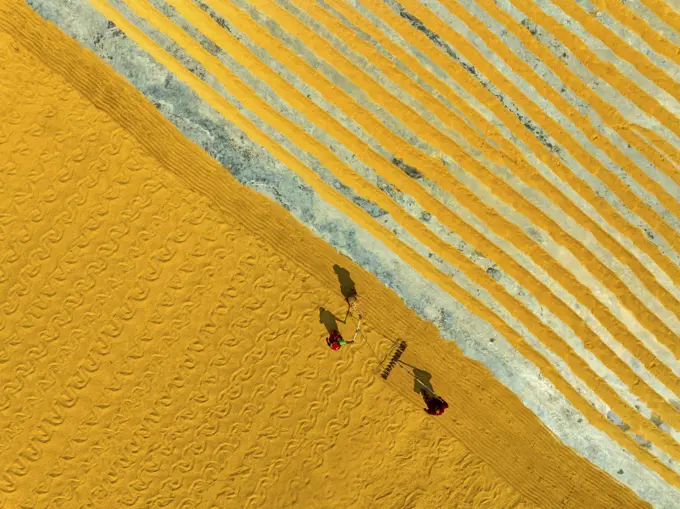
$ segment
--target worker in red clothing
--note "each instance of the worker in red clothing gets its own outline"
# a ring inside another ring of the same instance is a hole
[[[340,349],[342,345],[351,344],[355,341],[348,341],[343,339],[339,331],[337,329],[332,331],[327,339],[327,343],[331,349],[336,350]]]
[[[425,410],[427,414],[438,416],[443,414],[444,410],[448,408],[447,402],[442,398],[436,395],[428,393],[430,391],[423,391],[423,397],[427,406]]]

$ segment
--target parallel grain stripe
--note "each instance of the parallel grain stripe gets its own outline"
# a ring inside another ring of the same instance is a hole
[[[635,296],[631,297],[626,295],[621,297],[626,306],[633,312],[638,320],[657,334],[660,341],[674,352],[678,351],[677,337],[659,318],[652,314],[644,311],[645,307]],[[590,271],[599,275],[601,281],[615,294],[619,295],[622,287],[612,283],[619,280],[616,275],[590,254],[578,242],[574,247],[577,258],[587,265]],[[558,227],[552,227],[550,219],[546,217],[544,213],[532,205],[529,211],[524,214],[531,218],[533,222],[550,232],[555,237],[570,238]],[[479,179],[492,189],[495,184],[498,195],[518,195],[515,191],[507,186],[504,182],[491,173],[477,173]],[[665,303],[669,310],[678,313],[677,301],[668,293]],[[517,210],[522,210],[522,197],[518,196],[512,204]],[[535,260],[536,252],[527,252],[527,246],[519,247]],[[551,196],[550,190],[541,189],[546,195]],[[468,166],[469,171],[477,168],[474,166]],[[572,245],[565,243],[573,253]],[[506,224],[502,228],[514,228]],[[418,166],[424,171],[425,166]],[[611,251],[617,254],[617,249]],[[501,236],[506,237],[501,233],[497,233]]]
[[[370,48],[366,43],[357,38],[354,44],[357,49],[362,52],[363,55],[370,59],[375,58],[371,53]],[[475,137],[471,141],[471,145],[478,147],[484,147],[486,144],[485,140],[478,136],[474,130],[469,129],[465,132],[469,133],[472,131],[471,135]],[[666,305],[671,309],[677,309],[678,305],[677,300],[673,299],[671,295],[668,294],[660,299],[666,303]],[[526,163],[516,151],[509,147],[503,146],[503,149],[512,154],[517,158],[517,162],[524,166]],[[485,155],[490,159],[495,160],[501,164],[507,164],[507,161],[498,160],[498,158],[494,158],[494,154],[487,151]],[[523,179],[527,182],[527,178],[531,179],[536,172],[528,169],[529,173],[523,173],[529,176]],[[550,192],[551,194],[557,192],[554,187],[549,187],[550,191],[543,190],[544,193]],[[382,66],[382,70],[387,73],[389,73],[389,69],[385,69],[386,66],[388,67],[392,64],[388,62],[385,66]],[[459,17],[462,17],[462,9],[456,9],[455,11]],[[654,285],[658,288],[661,286],[657,284],[655,280],[652,280]],[[631,161],[625,161],[627,166],[633,164]],[[673,204],[677,204],[677,200],[673,198],[671,200]],[[362,44],[369,47],[362,51]],[[583,225],[587,229],[592,230],[592,227],[587,227],[590,225]],[[483,127],[486,129],[490,124],[487,122],[483,122],[487,124]],[[315,11],[315,16],[321,17],[323,13],[316,14]],[[461,129],[465,129],[466,126],[459,122],[458,123],[462,125]],[[516,172],[522,179],[522,172]],[[456,106],[462,109],[463,107],[462,105],[456,104]],[[620,248],[611,251],[617,253]],[[418,96],[418,98],[425,102],[425,99]],[[466,112],[471,118],[473,116],[466,111]],[[360,26],[365,27],[366,23],[364,23]],[[419,92],[410,92],[414,95]],[[383,61],[387,61],[383,56],[382,58]],[[403,80],[399,81],[399,83],[402,84]],[[661,293],[666,292],[663,289]],[[346,11],[345,9],[345,14],[349,14]],[[378,59],[382,56],[378,55]],[[556,195],[561,198],[561,195]],[[655,183],[654,184],[658,187],[659,186]],[[559,202],[557,199],[555,202]]]
[[[394,56],[408,65],[409,69],[420,71],[419,76],[439,92],[478,126],[493,142],[499,146],[505,155],[511,155],[510,160],[531,172],[532,170],[516,147],[503,136],[495,125],[488,121],[465,101],[454,95],[448,87],[420,65],[419,61],[389,39],[361,14],[337,0],[330,0],[332,7],[372,37]],[[669,307],[676,308],[673,297],[664,287],[659,284],[653,274],[588,216],[579,209],[571,206],[571,214],[574,219],[580,218],[584,228],[592,233],[598,241],[625,264],[629,266],[647,289]],[[516,117],[494,101],[491,106],[496,106],[496,115],[505,114],[506,119],[514,123],[519,130],[517,134],[526,139],[528,144],[533,147],[543,161],[550,165],[552,170],[577,189],[582,188],[582,182],[569,171],[557,157],[549,151],[517,121]],[[619,221],[624,228],[619,228],[632,239],[637,239],[647,254],[654,258],[653,254],[659,254],[644,236],[637,230],[624,221]],[[455,77],[480,91],[482,95],[491,95],[465,73],[458,72]],[[587,187],[582,192],[596,207],[601,209],[602,200],[597,200],[591,189]],[[428,52],[428,45],[418,45],[419,40],[410,40],[421,51],[431,57],[439,55]],[[571,201],[559,199],[559,194],[556,203],[566,211],[570,211]],[[660,261],[665,265],[677,271],[677,266],[663,256]],[[361,48],[361,40],[356,38],[353,42],[357,48]],[[535,171],[532,180],[536,181]],[[674,272],[666,270],[670,275]],[[615,219],[621,218],[616,214]],[[369,54],[363,53],[368,58]],[[610,206],[604,202],[606,207]]]
[[[626,171],[626,176],[631,175],[639,181],[647,191],[657,196],[664,205],[678,216],[678,199],[666,192],[666,187],[650,177],[648,172],[640,172],[633,162],[612,146],[606,136],[602,136],[590,126],[590,120],[568,104],[569,111],[565,111],[565,103],[561,96],[554,94],[553,90],[548,87],[548,93],[542,92],[547,97],[551,93],[553,98],[557,97],[559,101],[554,101],[568,118],[581,117],[590,130],[585,132],[590,136],[589,140],[601,146],[620,167]],[[657,166],[653,169],[662,168],[671,179],[680,184],[680,179],[674,166],[640,138],[625,125],[625,120],[613,110],[619,118],[615,119],[616,123],[609,122],[612,129],[620,131],[624,138],[634,147]],[[450,0],[442,0],[442,3],[448,6],[450,11],[470,26],[476,26],[486,45],[492,46],[490,42],[493,38],[495,51],[508,61],[504,54],[509,54],[507,47],[502,41],[498,41],[477,18],[469,16],[463,6]],[[506,27],[502,26],[496,30],[508,29],[537,54],[536,48],[542,50],[541,61],[544,64],[552,63],[566,70],[567,75],[571,74],[568,69],[545,48],[539,44],[523,30],[518,30],[518,26],[511,17]],[[529,80],[538,90],[546,90],[545,84],[540,78],[535,80],[537,71],[533,71],[513,55],[514,61],[511,65],[515,68],[523,65],[528,72]],[[487,1],[480,1],[492,16],[510,18],[492,3]],[[583,84],[572,74],[569,81],[563,75],[559,76],[575,90]],[[586,88],[591,101],[594,99],[602,103],[596,95]],[[605,116],[604,112],[600,108],[599,112]],[[522,41],[522,35],[527,36]]]
[[[472,29],[484,40],[485,44],[506,62],[512,69],[516,71],[547,99],[552,102],[572,123],[577,118],[582,120],[581,126],[585,127],[584,134],[594,141],[603,138],[598,144],[612,161],[626,170],[627,174],[633,177],[641,187],[656,197],[663,206],[680,218],[680,205],[675,197],[671,195],[656,181],[645,172],[640,170],[637,165],[611,143],[606,136],[599,136],[587,118],[558,94],[521,59],[517,58],[511,49],[474,16],[470,15],[463,5],[456,0],[440,0],[441,4]],[[565,69],[564,73],[572,79],[564,83],[569,85],[572,90],[586,100],[595,100],[598,106],[597,111],[602,114],[608,110],[596,94],[578,89],[586,89],[575,76],[566,70],[566,66],[552,55],[549,51],[545,51],[551,58],[541,58],[544,64],[557,64],[557,68]],[[644,143],[634,143],[633,146],[672,178],[676,177],[671,167]],[[612,128],[625,131],[621,126],[622,119],[613,118],[609,123]],[[632,138],[635,142],[635,135],[627,137],[629,142]],[[488,0],[479,3],[488,5]],[[680,184],[680,179],[675,182]],[[561,75],[557,74],[562,79]]]
[[[626,5],[615,2],[607,2],[603,0],[589,0],[593,5],[597,6],[599,10],[609,12],[624,26],[631,31],[637,33],[647,44],[655,52],[668,58],[680,65],[680,49],[658,33],[644,19],[639,16]]]
[[[343,16],[356,27],[367,34],[378,43],[389,53],[404,64],[412,72],[425,83],[434,89],[472,121],[475,126],[483,131],[486,136],[497,142],[497,137],[487,135],[490,131],[495,135],[498,131],[496,127],[485,119],[480,113],[459,96],[449,86],[428,70],[415,58],[397,45],[372,25],[371,21],[341,0],[325,0],[328,5]],[[373,46],[354,36],[343,28],[337,36],[351,42],[353,50],[359,52],[387,75],[396,77],[401,83],[403,73],[388,59],[375,50]],[[476,131],[461,125],[461,129]],[[385,65],[376,64],[376,59]],[[484,138],[484,144],[489,144]],[[328,17],[323,15],[324,20]],[[319,14],[318,19],[323,16]]]
[[[479,4],[495,19],[514,35],[547,66],[565,84],[580,97],[590,104],[607,123],[611,129],[619,135],[676,183],[680,186],[680,176],[676,170],[649,148],[645,142],[631,132],[626,121],[616,108],[606,103],[588,87],[568,68],[566,64],[558,59],[543,45],[538,42],[516,23],[514,19],[489,0],[479,0]],[[600,136],[590,125],[588,119],[573,108],[566,110],[561,100],[553,95],[553,104],[572,119],[576,117],[581,118],[586,129],[582,131],[609,156],[618,166],[628,169],[635,164],[611,144],[606,137]]]
[[[636,353],[637,358],[676,393],[680,390],[677,379],[671,370],[647,351],[643,344],[622,325],[600,301],[596,299],[590,290],[572,277],[565,276],[563,272],[552,270],[554,262],[546,252],[537,262],[541,266],[566,289],[592,310],[597,319],[623,344],[631,351]],[[446,224],[467,242],[473,245],[492,259],[505,271],[526,287],[545,305],[578,334],[585,338],[593,338],[593,333],[585,327],[581,319],[577,316],[558,299],[553,296],[548,288],[541,284],[528,272],[493,244],[473,230],[468,231],[467,225],[454,224],[449,219]],[[411,193],[424,206],[440,218],[439,204],[430,200],[426,203],[421,199],[422,194],[416,195]],[[500,222],[499,226],[495,227],[490,223],[495,232],[500,235],[509,233],[512,229],[519,231],[513,224]],[[402,191],[411,188],[408,179],[402,179],[397,184]],[[622,369],[614,370],[630,383],[634,388],[638,382],[626,375],[622,375]],[[324,20],[323,13],[319,13],[308,6],[303,9],[312,11],[316,20]],[[474,212],[488,221],[492,217],[488,211]],[[469,200],[460,199],[461,204],[474,211]],[[676,412],[671,406],[666,406],[664,412],[674,416]],[[353,41],[353,48],[361,49],[362,41],[357,40]],[[602,276],[603,281],[616,276],[611,272]],[[342,32],[337,35],[348,41],[347,34]],[[595,342],[602,346],[601,340],[597,336]],[[530,242],[529,237],[524,237],[523,241]],[[607,355],[614,353],[608,350]],[[331,26],[330,20],[325,19]]]
[[[679,150],[655,132],[649,129],[647,129],[641,126],[635,126],[633,129],[641,132],[646,139],[651,141],[652,145],[662,154],[662,157],[668,158],[669,161],[673,166],[679,179],[680,177],[680,150]]]
[[[664,70],[659,68],[644,55],[629,45],[606,26],[595,19],[580,6],[574,2],[562,0],[550,0],[566,14],[579,23],[587,31],[602,42],[615,54],[622,60],[629,62],[643,75],[677,100],[680,96],[680,86]],[[653,99],[649,94],[645,93],[648,98]],[[588,64],[584,60],[584,65]]]
[[[664,108],[656,98],[652,97],[620,72],[613,64],[600,60],[578,37],[539,8],[525,2],[519,2],[515,0],[509,0],[519,12],[523,12],[534,22],[548,32],[570,50],[574,56],[580,60],[585,67],[608,83],[635,104],[643,111],[652,115],[677,136],[680,136],[680,124],[677,117]],[[678,97],[677,93],[672,97]]]
[[[363,0],[364,4],[370,5],[370,10],[379,17],[384,20],[406,40],[416,47],[462,83],[467,85],[467,90],[493,111],[496,116],[508,125],[515,126],[514,132],[524,140],[558,176],[580,192],[608,223],[616,227],[619,232],[623,233],[671,277],[676,284],[680,284],[680,268],[665,256],[658,247],[652,244],[639,229],[632,226],[624,219],[606,201],[599,199],[588,185],[578,178],[535,137],[528,132],[515,116],[496,100],[490,92],[456,65],[451,66],[448,60],[425,35],[411,27],[406,20],[399,17],[382,3],[374,0]],[[597,169],[600,163],[569,138],[564,139],[561,128],[532,103],[529,102],[521,106],[535,117],[550,125],[554,137],[573,154],[580,158],[585,167]],[[589,221],[593,223],[592,232],[601,243],[614,254],[625,257],[627,265],[633,269],[641,280],[653,284],[654,276],[641,277],[640,273],[648,272],[636,258],[628,255],[627,251],[621,248],[590,219],[583,218],[582,221]],[[601,179],[613,180],[604,168],[596,175]],[[494,76],[496,85],[505,78]],[[517,97],[514,93],[513,100],[517,101]],[[579,211],[581,217],[586,215]],[[536,185],[542,182],[538,179]]]
[[[674,11],[672,6],[667,4],[664,0],[639,0],[661,20],[678,33],[680,34],[680,14]]]
[[[263,82],[255,77],[249,69],[241,65],[230,52],[221,49],[197,30],[173,8],[162,0],[151,0],[151,2],[179,27],[183,29],[219,60],[262,98],[282,114],[336,153],[344,162],[352,166],[362,175],[373,176],[371,170],[359,164],[351,152],[335,141],[324,131],[308,121],[306,117],[276,94]],[[185,66],[193,71],[217,91],[232,101],[235,101],[213,75],[207,72],[205,67],[186,53],[169,38],[149,25],[144,19],[138,16],[119,0],[115,0],[115,5],[129,19],[143,29],[164,48],[178,57]],[[316,171],[326,180],[337,186],[344,195],[353,200],[359,199],[353,189],[341,186],[331,173],[314,158],[285,137],[284,133],[263,122],[254,114],[241,106],[246,116],[265,132],[281,143],[283,147]],[[233,170],[241,182],[269,195],[273,198],[280,200],[284,194],[278,187],[285,184],[279,181],[273,182],[261,172],[269,172],[262,166],[248,164],[248,168],[242,167],[242,160]],[[378,145],[346,116],[339,116],[350,129],[373,146]],[[364,201],[361,205],[376,216],[382,212],[373,204]],[[290,180],[289,171],[279,164],[276,173]],[[212,154],[220,159],[224,165],[232,165],[220,157],[223,151],[212,148]],[[337,110],[321,99],[315,93],[315,98],[319,103],[335,112]],[[247,66],[260,61],[255,56],[245,62]],[[230,28],[239,38],[244,39],[230,24]],[[263,52],[256,53],[264,60]],[[290,80],[299,86],[299,81]],[[281,66],[276,66],[277,70],[281,72]]]
[[[439,35],[450,41],[455,41],[455,45],[469,61],[474,61],[476,66],[492,80],[495,86],[502,88],[500,84],[505,85],[508,95],[541,123],[549,127],[548,132],[581,162],[584,167],[589,169],[597,177],[607,184],[612,191],[616,193],[629,209],[637,214],[666,239],[671,245],[675,244],[680,245],[680,234],[665,223],[663,219],[648,205],[641,200],[626,186],[621,185],[618,178],[601,165],[589,152],[585,150],[560,128],[558,123],[548,116],[522,93],[519,89],[492,66],[476,49],[429,10],[410,0],[403,0],[403,4],[409,7],[411,13],[417,16],[431,27],[435,27]],[[572,108],[562,97],[554,93],[556,100],[561,100],[568,108]],[[580,126],[585,133],[589,122],[584,121]],[[593,131],[592,136],[594,140],[598,139],[597,133]],[[372,6],[377,0],[367,0]],[[524,65],[521,61],[517,60],[518,67]],[[676,207],[680,207],[677,200],[673,200]],[[548,87],[545,94],[549,94],[551,89]],[[678,267],[674,266],[674,272],[678,272]]]
[[[340,196],[320,179],[318,175],[292,157],[255,128],[229,103],[179,64],[126,20],[107,4],[103,4],[101,0],[92,1],[109,19],[116,19],[119,27],[126,27],[126,32],[144,48],[151,52],[160,61],[167,64],[171,70],[191,84],[194,89],[202,92],[210,98],[209,104],[215,104],[223,114],[230,113],[230,118],[238,120],[239,125],[243,125],[244,131],[272,150],[278,158],[312,185],[320,195],[346,213],[359,224],[363,225],[380,240],[386,241],[389,246],[412,266],[435,281],[440,280],[447,291],[452,292],[452,296],[465,303],[479,303],[448,278],[441,278],[441,273],[419,255],[380,225],[362,209]],[[626,404],[621,402],[609,386],[600,387],[606,394],[605,401],[640,432],[647,436],[661,435],[657,429],[649,425],[646,421],[638,422],[636,415]],[[516,305],[513,298],[509,295],[497,284],[491,287],[498,302],[509,303],[526,321],[531,322],[532,314],[520,304]],[[533,331],[545,330],[545,334],[556,344],[562,341],[553,332],[542,324],[531,323]],[[530,359],[540,357],[539,364],[545,365],[545,359],[529,348],[527,354]],[[666,467],[660,466],[659,473],[666,476],[676,476],[668,473]],[[587,367],[584,371],[590,379],[599,380]],[[556,375],[561,385],[567,385],[562,392],[574,390]],[[496,315],[483,306],[483,315],[491,314],[495,322]],[[481,273],[477,278],[488,279],[484,271],[473,265]],[[662,436],[658,436],[658,443],[668,442]],[[577,355],[573,362],[583,362]],[[442,243],[440,239],[434,238],[433,243]],[[472,263],[463,257],[462,263]],[[592,385],[599,384],[591,380]],[[520,345],[521,341],[514,341]]]

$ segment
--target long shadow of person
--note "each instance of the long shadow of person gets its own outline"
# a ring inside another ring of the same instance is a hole
[[[319,312],[319,321],[324,325],[327,330],[329,334],[334,331],[338,329],[337,320],[334,314],[329,311],[323,307],[320,307]]]
[[[428,414],[435,415],[440,415],[449,406],[442,398],[435,393],[431,381],[432,375],[428,372],[403,362],[401,363],[413,369],[414,383],[414,391],[422,396],[426,406],[425,410]]]
[[[357,294],[355,284],[352,279],[348,270],[339,266],[340,265],[335,264],[333,268],[338,278],[341,288],[341,292],[343,297],[348,298]]]
[[[413,372],[412,374],[414,378],[414,392],[421,394],[426,394],[428,395],[434,393],[434,390],[431,382],[432,374],[400,360],[400,364],[412,368]]]
[[[413,368],[415,377],[414,382],[414,392],[425,395],[424,393],[427,393],[427,395],[431,395],[434,391],[431,381],[432,375],[428,372],[417,368]]]

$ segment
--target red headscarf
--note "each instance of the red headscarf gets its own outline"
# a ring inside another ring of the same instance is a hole
[[[330,334],[329,338],[327,338],[327,342],[329,345],[333,350],[337,350],[341,348],[341,345],[339,341],[342,337],[339,331],[337,330],[333,330]]]

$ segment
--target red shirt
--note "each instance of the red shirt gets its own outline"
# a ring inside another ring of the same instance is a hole
[[[337,343],[339,345],[344,345],[347,343],[346,342],[342,337],[338,330],[333,330],[327,340],[327,344],[332,348],[334,343]]]
[[[448,404],[443,400],[437,399],[432,402],[425,411],[429,414],[437,416],[443,414],[444,410],[448,408]]]

